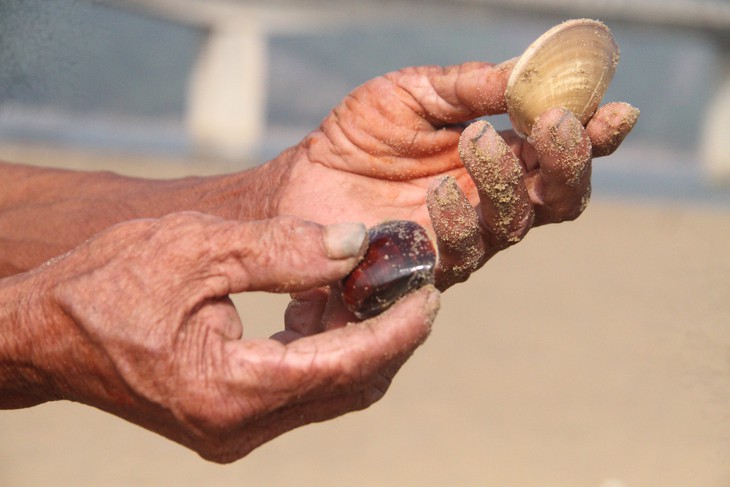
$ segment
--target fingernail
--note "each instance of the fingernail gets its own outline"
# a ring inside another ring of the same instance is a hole
[[[483,121],[479,121],[475,123],[475,127],[479,130],[473,135],[475,136],[471,139],[475,144],[479,141],[484,139],[485,134],[489,134],[493,131],[493,127],[488,121],[484,120]]]
[[[572,121],[573,118],[575,118],[571,112],[567,109],[562,109],[561,115],[557,122],[555,124],[555,128],[558,129],[567,121]]]
[[[449,202],[453,202],[455,197],[457,194],[457,184],[455,179],[451,176],[443,176],[437,183],[434,189],[434,193],[436,197],[436,201],[440,207],[447,207]]]
[[[549,131],[552,139],[555,144],[566,151],[572,151],[581,141],[583,133],[583,127],[579,120],[568,110],[563,110],[560,117]]]
[[[336,259],[342,259],[354,257],[360,254],[366,244],[366,227],[361,223],[353,223],[349,222],[325,226],[323,241],[326,253],[329,258]]]
[[[462,134],[460,138],[458,149],[461,160],[467,165],[470,161],[481,160],[489,156],[484,150],[489,148],[490,136],[494,131],[492,125],[488,122],[484,120],[480,120],[471,124]]]

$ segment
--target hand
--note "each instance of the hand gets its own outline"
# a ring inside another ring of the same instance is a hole
[[[278,209],[281,214],[290,214],[325,223],[357,220],[372,225],[386,219],[411,219],[435,230],[441,258],[436,282],[441,289],[464,280],[494,254],[521,239],[532,226],[574,219],[583,211],[590,196],[590,158],[611,154],[635,125],[639,112],[628,104],[614,103],[601,107],[585,129],[571,114],[556,108],[541,116],[530,139],[523,140],[510,131],[499,136],[483,121],[464,129],[464,124],[479,117],[506,112],[504,90],[515,60],[494,66],[482,63],[470,63],[447,68],[435,67],[408,68],[369,81],[352,92],[329,115],[320,126],[289,153],[287,173],[281,188]]]
[[[90,404],[157,432],[191,448],[207,459],[223,462],[235,460],[283,432],[308,423],[325,420],[369,405],[382,396],[397,370],[427,336],[438,306],[438,293],[432,286],[412,293],[379,317],[347,326],[332,315],[324,316],[326,293],[317,287],[342,279],[354,266],[365,247],[365,226],[356,223],[324,227],[289,217],[243,223],[192,213],[122,223],[97,236],[70,253],[32,271],[1,282],[14,284],[21,302],[39,300],[22,307],[29,311],[15,328],[27,338],[35,371],[26,375],[26,385],[34,378],[47,382],[37,386],[34,402],[26,392],[24,405],[62,397]],[[285,318],[286,330],[271,339],[242,339],[243,327],[228,295],[244,291],[295,292]],[[21,361],[26,369],[31,360]]]
[[[508,131],[498,136],[481,121],[465,130],[465,124],[478,117],[505,112],[504,91],[514,60],[498,65],[471,63],[448,68],[432,67],[409,68],[371,80],[353,91],[321,124],[299,144],[264,165],[238,173],[171,180],[155,180],[125,177],[106,172],[90,173],[0,163],[0,222],[4,239],[0,251],[0,276],[26,271],[115,224],[129,219],[161,216],[189,209],[233,220],[251,221],[289,215],[324,224],[356,220],[372,226],[386,219],[411,219],[433,230],[441,253],[436,285],[442,289],[465,279],[498,251],[520,240],[532,226],[573,219],[584,209],[590,194],[590,158],[611,154],[636,123],[639,111],[625,103],[612,103],[600,108],[584,130],[571,115],[556,109],[542,115],[531,139],[525,140]]]

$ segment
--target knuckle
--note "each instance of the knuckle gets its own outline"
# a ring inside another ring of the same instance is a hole
[[[487,256],[485,249],[478,247],[470,247],[462,251],[457,258],[453,258],[446,261],[446,259],[442,260],[442,268],[439,274],[438,284],[445,287],[449,287],[460,282],[464,282],[486,262]]]
[[[215,217],[194,212],[180,212],[167,215],[158,220],[151,235],[149,244],[157,253],[162,252],[182,260],[187,261],[200,258],[208,252],[214,244],[215,239],[210,238],[217,228],[216,224],[223,221]]]
[[[312,224],[294,216],[284,215],[285,216],[280,216],[273,219],[269,220],[269,227],[276,232],[281,232],[285,234],[295,231],[299,228],[308,227]]]
[[[260,258],[267,260],[271,260],[275,258],[289,258],[293,263],[300,259],[299,254],[305,250],[310,242],[316,242],[321,227],[316,223],[308,222],[292,216],[283,216],[265,222],[266,227],[260,236]]]
[[[160,226],[165,227],[175,227],[192,224],[201,221],[207,217],[203,214],[191,211],[185,211],[181,212],[177,212],[165,215],[159,219]]]
[[[517,205],[509,207],[498,213],[497,217],[490,227],[490,231],[488,237],[490,247],[496,250],[503,250],[521,241],[526,235],[532,226],[535,215],[534,209],[530,206],[527,210],[520,210]]]
[[[490,243],[492,248],[499,251],[510,247],[520,242],[526,234],[526,230],[522,229],[517,230],[503,231],[501,230],[496,232],[491,235]]]
[[[253,450],[257,446],[242,436],[232,435],[230,430],[214,438],[207,438],[203,440],[196,440],[187,446],[197,453],[200,457],[208,461],[220,464],[229,464],[244,457]]]
[[[564,221],[572,221],[578,218],[586,209],[590,201],[591,195],[591,187],[589,186],[584,193],[574,200],[564,213]]]
[[[204,400],[184,407],[175,414],[180,418],[184,438],[188,438],[187,442],[188,446],[204,458],[219,463],[225,463],[236,458],[230,458],[232,451],[231,431],[240,430],[244,420],[239,414],[233,414],[229,411],[222,410],[214,405],[209,401]],[[204,404],[205,410],[200,406]],[[237,437],[236,441],[241,440]]]

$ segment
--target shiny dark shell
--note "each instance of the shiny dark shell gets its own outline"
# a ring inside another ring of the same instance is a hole
[[[361,319],[372,317],[382,312],[404,295],[427,284],[433,284],[437,257],[434,246],[425,229],[415,222],[402,220],[384,222],[368,230],[369,246],[362,260],[342,282],[342,292],[343,300],[348,309]]]

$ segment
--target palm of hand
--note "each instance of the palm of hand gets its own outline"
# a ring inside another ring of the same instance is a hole
[[[494,254],[521,239],[532,226],[573,219],[583,211],[590,194],[590,157],[612,153],[632,128],[639,113],[627,104],[612,104],[602,107],[585,130],[571,114],[558,110],[546,114],[528,142],[509,131],[499,137],[481,122],[468,131],[464,125],[478,117],[506,112],[504,92],[514,61],[495,66],[477,62],[446,68],[432,67],[410,68],[377,78],[355,89],[327,117],[319,128],[297,145],[280,204],[280,211],[325,223],[357,220],[372,225],[387,219],[411,219],[434,231],[442,259],[437,277],[440,288],[464,280]]]
[[[291,182],[295,185],[293,198],[302,203],[332,199],[329,204],[318,204],[309,210],[320,218],[336,220],[346,218],[373,224],[388,218],[412,219],[428,226],[428,214],[424,205],[426,190],[434,177],[451,173],[466,182],[468,177],[456,151],[462,129],[449,126],[448,114],[439,119],[431,114],[449,110],[444,97],[457,95],[436,92],[437,87],[425,78],[423,73],[415,68],[375,79],[357,89],[332,111],[320,128],[309,135],[300,146],[306,157],[293,170]],[[455,109],[461,113],[450,114],[454,121],[472,119],[473,112]],[[433,106],[422,105],[419,100],[430,101]]]

